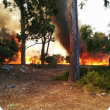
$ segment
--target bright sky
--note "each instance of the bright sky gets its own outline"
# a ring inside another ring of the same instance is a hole
[[[104,32],[107,34],[108,34],[108,30],[110,30],[110,27],[107,27],[108,23],[109,21],[110,23],[110,8],[105,9],[107,8],[104,7],[104,1],[102,0],[87,0],[89,1],[84,3],[86,3],[86,6],[85,4],[83,8],[81,11],[80,7],[78,7],[79,19],[81,20],[82,24],[88,24],[92,26],[92,28],[95,28],[95,31]],[[78,0],[78,4],[80,4],[82,0]]]

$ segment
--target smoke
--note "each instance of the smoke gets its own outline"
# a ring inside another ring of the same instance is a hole
[[[69,43],[70,45],[69,31],[68,18],[67,18],[69,14],[68,12],[67,5],[67,0],[60,0],[59,2],[60,8],[60,12],[57,14],[59,15],[57,15],[53,18],[53,22],[54,22],[57,29],[56,32],[56,36],[55,34],[57,41],[58,39],[60,43],[67,51],[69,54]]]
[[[68,1],[66,0],[61,0],[59,1],[60,9],[60,13],[59,11],[58,15],[56,15],[53,19],[53,21],[56,27],[56,35],[55,36],[56,38],[60,43],[66,50],[68,53],[69,55],[70,53],[70,41],[69,26],[69,19],[68,21],[69,17],[69,12]],[[81,40],[81,37],[79,43],[80,41],[80,56],[82,56],[83,52],[86,51],[86,47],[85,43]],[[81,22],[82,21],[78,20],[79,29],[81,26]]]
[[[9,9],[4,9],[4,5],[1,1],[0,6],[0,38],[5,38],[3,37],[8,38],[10,38],[13,32],[15,32],[15,30],[18,31],[20,30],[20,24],[19,20],[20,18],[19,11],[17,8],[15,11],[11,12],[10,11]]]

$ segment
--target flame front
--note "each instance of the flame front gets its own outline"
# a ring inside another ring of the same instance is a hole
[[[109,55],[99,54],[88,54],[87,52],[83,52],[80,56],[79,54],[79,64],[82,65],[109,65]],[[40,58],[39,60],[38,57],[26,56],[26,64],[32,64],[30,63],[37,64],[41,64]],[[15,56],[14,60],[9,63],[12,64],[21,64],[21,53],[20,50],[17,54],[17,56]],[[70,64],[68,63],[67,62],[63,57],[63,61],[61,57],[59,57],[57,61],[58,64]],[[17,44],[21,46],[18,41],[18,40],[15,35],[14,33],[13,35],[14,39]]]
[[[109,65],[109,57],[105,57],[107,58],[104,57],[103,59],[101,59],[98,57],[95,58],[90,56],[82,56],[84,57],[79,57],[79,64],[82,65]],[[32,64],[30,63],[37,64],[41,64],[41,61],[39,59],[35,59],[34,57],[34,59],[30,56],[26,56],[26,64]],[[19,52],[18,55],[17,60],[15,61],[10,62],[10,64],[21,64],[21,52]],[[62,61],[60,57],[58,60],[58,64],[68,64],[66,65],[70,64],[65,61],[67,60],[64,60]]]

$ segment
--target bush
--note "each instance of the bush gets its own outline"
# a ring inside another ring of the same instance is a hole
[[[51,80],[56,81],[60,80],[61,82],[61,80],[66,81],[68,80],[69,72],[69,70],[65,71],[62,75],[55,75],[53,79]]]
[[[62,80],[66,79],[67,81],[69,74],[69,69],[68,69],[61,75],[55,75],[54,79],[57,80]],[[81,77],[85,75],[86,75],[89,70],[88,68],[84,67],[80,67],[80,75]]]
[[[70,63],[70,56],[66,56],[65,60],[66,60],[67,63]]]
[[[45,62],[47,62],[49,67],[56,67],[57,63],[57,62],[54,56],[48,56],[45,58]]]
[[[81,79],[77,81],[77,83],[79,87],[83,87],[85,88],[90,92],[102,92],[100,91],[110,92],[110,68],[107,66],[97,66],[93,67],[89,69],[85,67],[80,67],[80,71]],[[55,75],[53,79],[53,80],[58,81],[56,80],[61,80],[65,81],[63,80],[68,80],[69,72],[69,70],[65,71],[62,75]]]
[[[87,74],[87,72],[90,70],[88,68],[84,67],[80,67],[80,77],[82,77]]]
[[[93,71],[90,72],[88,71],[89,72],[78,81],[77,80],[77,84],[81,87],[81,86],[85,86],[88,90],[88,86],[87,86],[88,84],[90,88],[91,85],[92,90],[91,88],[92,91],[90,92],[93,92],[92,88],[93,89],[95,90],[93,91],[102,90],[106,90],[104,91],[109,92],[110,88],[110,74],[107,74],[107,72],[105,72],[102,74],[99,73],[93,70]]]

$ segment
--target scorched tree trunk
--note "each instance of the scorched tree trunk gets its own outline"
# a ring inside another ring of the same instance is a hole
[[[79,68],[79,39],[78,24],[77,9],[77,0],[70,0],[70,61],[69,74],[68,81],[75,82],[76,82],[77,79],[80,79]]]
[[[20,11],[21,9],[21,31],[22,41],[21,54],[21,65],[25,65],[25,29],[24,16],[24,9],[22,4]]]

